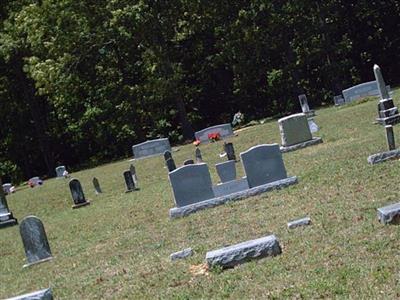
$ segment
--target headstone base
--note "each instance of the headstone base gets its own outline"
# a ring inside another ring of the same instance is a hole
[[[246,176],[244,178],[236,180],[230,181],[213,186],[213,192],[214,190],[215,197],[219,197],[228,195],[234,193],[249,189],[249,188]]]
[[[400,123],[400,115],[394,115],[396,116],[392,116],[384,118],[376,118],[377,123],[381,125],[394,125],[398,123]]]
[[[136,188],[131,190],[126,190],[125,193],[128,193],[136,191],[140,190],[138,189],[140,188]]]
[[[297,150],[300,149],[310,146],[318,144],[323,143],[323,142],[322,138],[318,137],[312,137],[314,138],[310,140],[305,142],[289,146],[281,146],[280,149],[282,153],[284,153]]]
[[[400,222],[400,203],[396,203],[396,204],[389,205],[378,209],[378,218],[381,223],[386,224],[399,224]]]
[[[85,206],[90,205],[90,201],[86,201],[86,202],[74,205],[71,207],[74,209],[80,208]]]
[[[278,240],[275,235],[271,235],[257,239],[248,241],[216,250],[207,252],[206,257],[206,261],[209,267],[214,266],[220,266],[223,268],[235,267],[234,266],[253,259],[265,257],[270,256],[276,256],[282,253],[282,249],[281,248]]]
[[[2,228],[17,225],[18,223],[17,219],[13,217],[12,213],[6,213],[8,214],[4,214],[0,215],[0,228]]]
[[[44,259],[43,259],[30,263],[23,265],[23,268],[30,267],[30,266],[42,263],[49,261],[50,261],[54,258],[52,257],[48,257]]]
[[[374,154],[370,156],[369,156],[367,160],[369,164],[375,164],[383,162],[389,160],[395,159],[399,159],[400,157],[400,149],[395,149],[395,150]]]
[[[316,110],[310,110],[306,112],[302,112],[306,115],[307,118],[312,118],[316,116],[315,111]]]
[[[186,216],[196,212],[202,210],[225,204],[225,203],[242,200],[247,198],[278,189],[284,188],[297,183],[297,176],[292,176],[294,177],[290,177],[252,188],[225,196],[210,199],[193,204],[181,207],[175,207],[169,210],[169,215],[171,219],[173,219]]]
[[[45,289],[22,295],[6,299],[7,300],[53,300],[53,296],[52,291],[49,287],[48,289]]]

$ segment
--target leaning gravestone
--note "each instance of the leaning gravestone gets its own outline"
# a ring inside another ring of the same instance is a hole
[[[74,204],[72,207],[74,209],[82,207],[90,204],[90,201],[87,201],[83,192],[83,190],[80,182],[76,179],[71,179],[69,183],[69,185]]]
[[[195,153],[196,163],[202,163],[203,161],[201,151],[199,148],[196,148]]]
[[[315,115],[315,111],[314,110],[310,110],[308,103],[308,102],[307,98],[305,94],[300,94],[302,95],[298,95],[298,97],[301,107],[303,113],[309,118],[314,116]]]
[[[268,144],[255,146],[240,154],[242,162],[247,178],[248,183],[250,188],[262,185],[287,178],[287,174],[278,144],[274,144],[268,145]]]
[[[63,175],[66,170],[66,167],[64,166],[57,166],[59,167],[55,167],[57,168],[55,169],[57,177],[62,177],[65,175]]]
[[[213,198],[214,196],[211,179],[208,167],[205,163],[185,165],[169,173],[169,178],[172,188],[176,205],[177,207],[181,207]]]
[[[224,150],[227,155],[227,159],[230,160],[236,161],[236,157],[234,148],[233,143],[229,142],[231,143],[224,143]]]
[[[102,191],[98,180],[95,176],[92,181],[93,181],[93,185],[95,190],[95,193],[98,194],[102,193]]]
[[[130,170],[126,170],[128,171],[124,171],[123,175],[125,180],[126,189],[125,193],[131,192],[136,190],[135,184],[131,173]]]
[[[49,289],[46,289],[18,296],[6,299],[5,300],[54,300],[51,288],[47,288]]]
[[[168,138],[163,138],[159,139],[151,140],[132,146],[133,156],[134,154],[134,159],[138,159],[143,158],[150,157],[163,154],[166,151],[171,151],[171,147]]]
[[[170,158],[166,160],[166,165],[169,172],[171,172],[175,170],[176,168],[175,162],[174,162],[173,158]]]
[[[234,160],[231,160],[221,163],[215,165],[217,172],[220,178],[222,183],[228,182],[236,179],[236,167],[235,162]]]
[[[310,130],[306,115],[302,113],[291,115],[290,116],[279,119],[278,122],[282,143],[281,152],[287,152],[292,151],[312,145],[322,143],[322,139],[318,137],[313,138]]]
[[[24,247],[26,256],[28,263],[23,267],[27,267],[32,265],[50,260],[53,258],[51,252],[46,233],[43,224],[40,219],[35,216],[28,216],[23,219],[20,225],[20,233]]]
[[[2,188],[0,188],[0,228],[6,227],[9,226],[17,225],[18,223],[16,218],[14,218],[12,212],[9,210],[6,197]],[[0,180],[0,187],[1,185],[1,178]]]

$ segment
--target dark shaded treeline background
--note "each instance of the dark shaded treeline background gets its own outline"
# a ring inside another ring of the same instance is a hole
[[[129,155],[133,144],[160,136],[169,137],[172,143],[191,139],[193,131],[222,122],[230,122],[234,113],[240,109],[248,119],[288,114],[299,110],[297,94],[306,93],[312,108],[332,101],[332,97],[343,89],[358,83],[373,80],[372,64],[377,63],[382,67],[387,84],[397,84],[400,73],[400,5],[398,1],[314,1],[300,0],[284,1],[146,0],[138,1],[116,0],[2,0],[0,5],[0,138],[0,172],[4,179],[17,181],[36,175],[52,176],[56,165],[64,164],[71,168],[90,166]]]

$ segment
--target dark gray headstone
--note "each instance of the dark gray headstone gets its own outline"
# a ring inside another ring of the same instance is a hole
[[[224,143],[224,150],[227,155],[227,158],[228,160],[232,160],[236,161],[236,157],[234,148],[233,143]]]
[[[53,300],[53,296],[51,288],[47,288],[49,289],[46,289],[30,293],[14,297],[6,299],[7,300]]]
[[[278,144],[262,145],[255,146],[240,154],[242,162],[250,188],[273,182],[279,180],[287,178],[287,175],[280,149]]]
[[[76,179],[71,179],[69,183],[69,185],[74,204],[73,207],[73,208],[77,208],[85,206],[90,204],[90,201],[87,201],[83,192],[83,190],[80,182]]]
[[[14,218],[10,210],[9,209],[5,193],[4,192],[3,188],[1,188],[2,184],[1,179],[0,182],[0,228],[1,228],[9,226],[17,225],[17,219]]]
[[[304,217],[306,218],[298,219],[290,222],[289,221],[287,225],[289,229],[291,229],[302,226],[310,225],[311,223],[311,219],[308,217]]]
[[[175,260],[187,258],[187,257],[192,256],[193,252],[192,248],[186,248],[186,249],[173,253],[170,256],[171,261],[175,261]]]
[[[234,160],[229,160],[229,161],[221,163],[215,165],[217,172],[220,178],[222,183],[223,183],[237,179],[236,178],[236,164]]]
[[[44,227],[40,219],[35,216],[28,216],[23,219],[20,225],[20,233],[24,247],[28,263],[23,267],[25,267],[52,259],[52,255]]]
[[[135,167],[132,163],[130,166],[130,170],[135,186],[137,186],[138,179],[137,176]]]
[[[172,158],[172,154],[171,151],[168,150],[164,152],[163,157],[164,155],[164,160],[166,161],[171,158]]]
[[[394,136],[393,127],[392,125],[386,125],[385,127],[387,140],[388,146],[389,151],[394,150],[396,148],[395,145],[395,140]]]
[[[126,170],[128,171],[124,171],[123,175],[125,180],[126,188],[126,192],[131,192],[135,190],[136,189],[134,181],[131,174],[130,170]]]
[[[169,172],[171,172],[175,170],[176,168],[175,162],[174,162],[173,158],[170,158],[166,160],[166,165]]]
[[[194,160],[192,159],[187,159],[189,160],[185,160],[183,164],[184,165],[189,165],[194,164]]]
[[[194,164],[183,166],[169,173],[169,177],[173,192],[175,200],[176,206],[180,207],[206,200],[214,197],[214,193],[212,187],[212,183],[208,167],[204,162],[199,164]]]
[[[102,191],[98,180],[95,176],[93,179],[93,184],[95,191],[96,194],[98,194],[102,193]]]
[[[202,163],[203,161],[201,152],[200,148],[196,148],[195,153],[196,163]]]

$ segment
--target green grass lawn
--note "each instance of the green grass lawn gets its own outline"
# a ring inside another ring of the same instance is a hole
[[[50,179],[39,189],[22,188],[16,193],[8,197],[8,204],[20,222],[25,215],[36,215],[43,221],[54,257],[53,261],[22,269],[25,257],[18,226],[0,230],[0,299],[52,286],[56,299],[134,299],[173,298],[177,299],[210,298],[314,298],[318,297],[383,298],[400,298],[400,227],[380,225],[375,214],[377,208],[400,200],[400,161],[392,161],[373,166],[367,164],[367,156],[387,149],[383,126],[372,124],[377,114],[377,99],[356,105],[326,108],[317,111],[316,123],[322,128],[316,135],[323,137],[324,143],[283,155],[288,175],[298,175],[299,184],[287,188],[237,202],[202,211],[184,218],[171,221],[168,216],[169,209],[175,206],[162,156],[135,162],[141,190],[126,195],[122,173],[131,163],[127,160],[71,174],[80,180],[91,205],[77,210],[71,210],[72,203],[67,179]],[[275,233],[280,241],[283,252],[280,256],[253,261],[225,271],[213,270],[204,274],[195,274],[191,267],[204,263],[206,251],[260,237]],[[278,123],[274,121],[248,128],[232,139],[237,154],[257,144],[280,142]],[[213,164],[223,161],[218,155],[222,149],[222,142],[201,146],[203,159],[208,163],[214,184],[219,180]],[[179,166],[185,159],[194,158],[194,145],[185,145],[172,155]],[[191,246],[196,251],[190,259],[174,262],[169,261],[169,254]],[[311,217],[313,225],[288,231],[287,222],[307,215]],[[98,178],[104,193],[96,196],[91,181],[94,175]],[[395,92],[395,102],[399,105],[400,89]],[[242,166],[238,163],[238,176],[243,175]],[[394,131],[400,144],[398,126]]]

